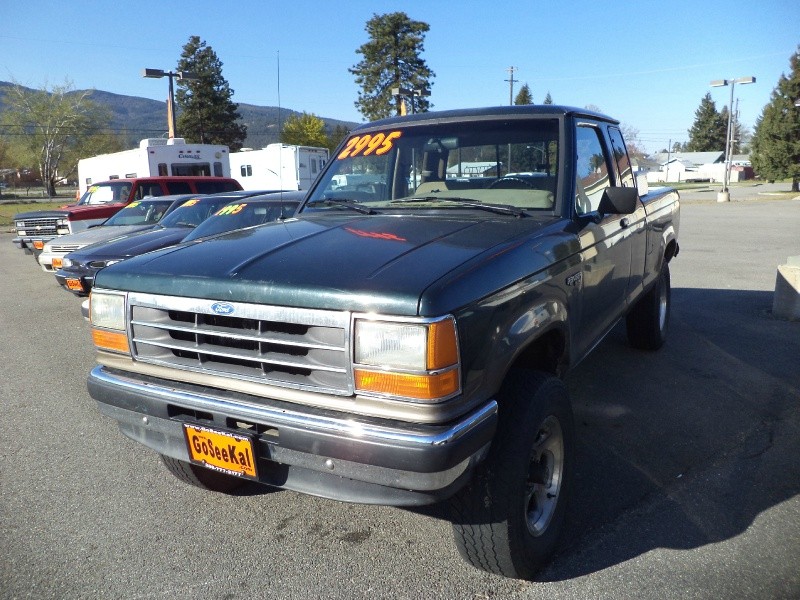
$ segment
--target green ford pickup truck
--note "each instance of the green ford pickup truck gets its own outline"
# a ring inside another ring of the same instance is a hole
[[[670,313],[669,261],[678,254],[679,197],[672,189],[639,190],[617,120],[590,111],[557,106],[518,106],[419,114],[370,123],[355,129],[336,151],[293,218],[173,247],[121,262],[98,272],[91,300],[91,323],[99,364],[89,375],[88,388],[103,414],[118,421],[122,433],[160,453],[166,468],[181,480],[213,491],[230,492],[248,480],[343,501],[404,506],[449,501],[456,541],[463,557],[477,567],[510,577],[529,578],[549,559],[561,531],[576,460],[572,411],[562,378],[623,318],[632,346],[652,351],[664,344]]]

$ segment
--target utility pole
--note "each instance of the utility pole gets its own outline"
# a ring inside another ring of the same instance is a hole
[[[509,105],[513,105],[513,90],[515,81],[514,76],[515,71],[517,70],[516,67],[511,66],[507,69],[510,78],[505,80],[505,81],[509,82],[510,86],[509,99]]]

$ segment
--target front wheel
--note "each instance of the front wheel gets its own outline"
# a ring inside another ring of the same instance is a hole
[[[573,419],[566,388],[560,380],[545,373],[519,369],[509,373],[498,400],[500,413],[498,428],[486,462],[480,467],[471,483],[451,500],[454,537],[460,553],[467,562],[486,571],[514,578],[531,579],[554,553],[563,526],[566,502],[570,491],[574,459]]]
[[[167,456],[161,455],[162,462],[170,473],[183,482],[206,490],[227,493],[233,492],[245,484],[245,480],[238,477],[217,472],[213,470]]]

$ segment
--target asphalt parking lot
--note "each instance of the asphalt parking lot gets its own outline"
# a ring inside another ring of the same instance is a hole
[[[683,193],[679,255],[672,264],[673,308],[669,341],[662,350],[648,354],[630,349],[620,326],[567,378],[580,441],[577,482],[565,538],[557,557],[536,582],[511,581],[474,570],[459,559],[442,506],[418,511],[346,504],[253,487],[234,497],[208,493],[181,484],[165,471],[156,455],[122,436],[111,421],[100,417],[84,385],[94,361],[88,325],[80,316],[80,300],[57,287],[53,278],[11,245],[11,234],[0,233],[0,358],[0,404],[4,413],[0,423],[0,598],[197,598],[800,598],[800,323],[776,319],[770,314],[777,266],[800,252],[800,198],[761,195],[749,187],[723,205],[709,191]]]

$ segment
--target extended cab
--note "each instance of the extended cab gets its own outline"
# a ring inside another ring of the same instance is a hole
[[[132,201],[150,197],[184,194],[207,194],[240,190],[241,186],[235,179],[223,177],[189,176],[185,177],[164,176],[158,177],[116,179],[92,184],[76,203],[59,209],[24,212],[14,216],[16,237],[11,240],[17,247],[38,258],[46,242],[60,236],[76,233],[103,222]]]
[[[118,421],[121,432],[160,453],[166,467],[181,480],[210,490],[229,491],[249,480],[338,500],[395,505],[419,505],[449,499],[459,552],[474,566],[511,577],[531,577],[553,552],[561,527],[576,462],[571,406],[562,378],[623,318],[633,346],[654,350],[665,342],[670,312],[669,261],[678,254],[679,199],[676,191],[666,188],[639,195],[618,121],[586,110],[552,106],[517,106],[420,114],[366,124],[352,132],[335,153],[294,218],[137,257],[99,271],[92,294],[90,321],[100,364],[89,374],[88,389],[102,413]]]

